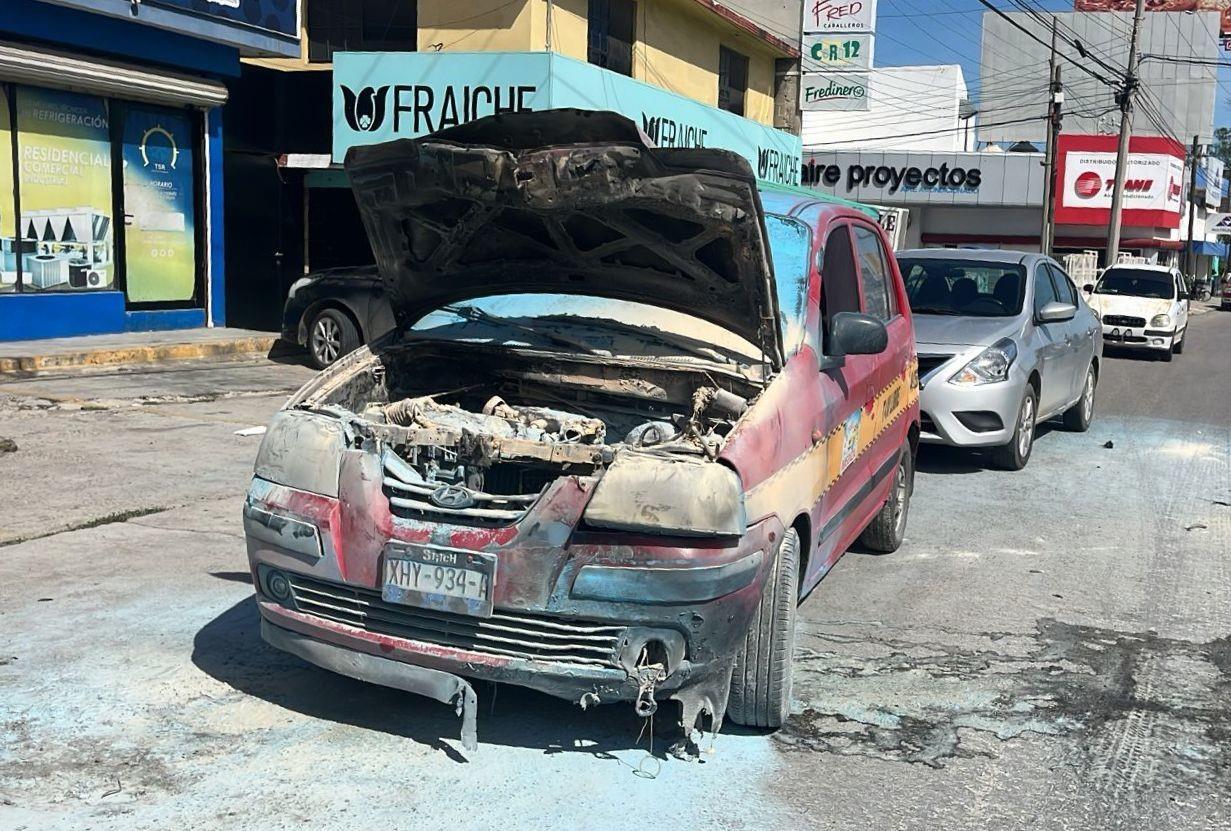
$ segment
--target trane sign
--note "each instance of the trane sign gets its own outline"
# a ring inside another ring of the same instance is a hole
[[[1183,206],[1184,184],[1184,147],[1168,139],[1149,137],[1139,137],[1132,140],[1126,167],[1123,202],[1123,223],[1130,226],[1178,228]],[[1063,224],[1106,225],[1110,220],[1116,165],[1115,136],[1061,136],[1058,151],[1059,156],[1056,221]]]

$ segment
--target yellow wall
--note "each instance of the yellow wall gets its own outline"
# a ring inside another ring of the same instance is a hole
[[[511,3],[507,0],[418,0],[418,51],[539,51],[543,49],[542,40],[536,46],[532,42],[534,0]]]
[[[717,105],[717,79],[720,44],[749,57],[748,89],[745,101],[745,117],[773,126],[774,58],[781,56],[773,47],[730,24],[694,0],[637,0],[636,41],[633,59],[633,77],[712,106]],[[545,51],[548,38],[548,0],[418,0],[418,51]],[[583,61],[587,60],[588,0],[556,0],[551,7],[551,47],[557,53]],[[306,63],[306,37],[302,37],[303,53],[300,59],[250,60],[255,64],[284,69],[330,70],[332,65]]]
[[[638,0],[633,71],[634,78],[672,91],[712,106],[717,105],[717,80],[720,44],[749,56],[749,74],[745,116],[771,126],[773,121],[774,58],[778,56],[768,45],[736,28],[692,0]],[[552,5],[552,47],[557,53],[585,61],[587,57],[587,0],[560,0]],[[546,43],[547,0],[528,0],[535,8],[531,49],[543,49]]]

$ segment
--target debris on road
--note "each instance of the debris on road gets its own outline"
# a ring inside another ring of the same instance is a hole
[[[261,425],[259,426],[244,428],[234,431],[234,435],[242,437],[260,436],[265,434],[267,429],[266,425]]]
[[[1102,444],[1104,449],[1114,449],[1114,443],[1111,439]]]
[[[14,440],[0,436],[0,453],[9,453],[18,451],[18,446]]]

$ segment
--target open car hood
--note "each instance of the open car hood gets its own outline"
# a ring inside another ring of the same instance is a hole
[[[775,366],[782,365],[782,339],[764,221],[756,182],[747,160],[730,151],[702,148],[653,148],[631,120],[614,113],[566,109],[496,115],[420,138],[350,148],[344,162],[398,323],[407,326],[443,304],[506,293],[567,293],[629,300],[687,313],[721,326],[760,346]]]

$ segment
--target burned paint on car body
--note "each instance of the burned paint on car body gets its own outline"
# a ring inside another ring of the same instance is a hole
[[[891,497],[887,466],[912,449],[918,421],[913,338],[903,296],[880,354],[825,356],[820,263],[833,233],[883,235],[867,214],[789,191],[759,192],[745,160],[721,150],[650,149],[631,123],[613,114],[560,111],[499,116],[422,139],[353,150],[347,164],[400,330],[339,361],[290,398],[265,435],[244,510],[263,633],[271,643],[335,671],[451,702],[465,718],[464,743],[475,742],[473,678],[519,684],[583,704],[630,700],[641,715],[674,698],[685,732],[723,722],[735,667],[785,540],[800,539],[801,575],[791,592],[802,598]],[[309,556],[298,530],[316,528],[320,556]],[[891,291],[901,294],[901,280],[888,257]]]

